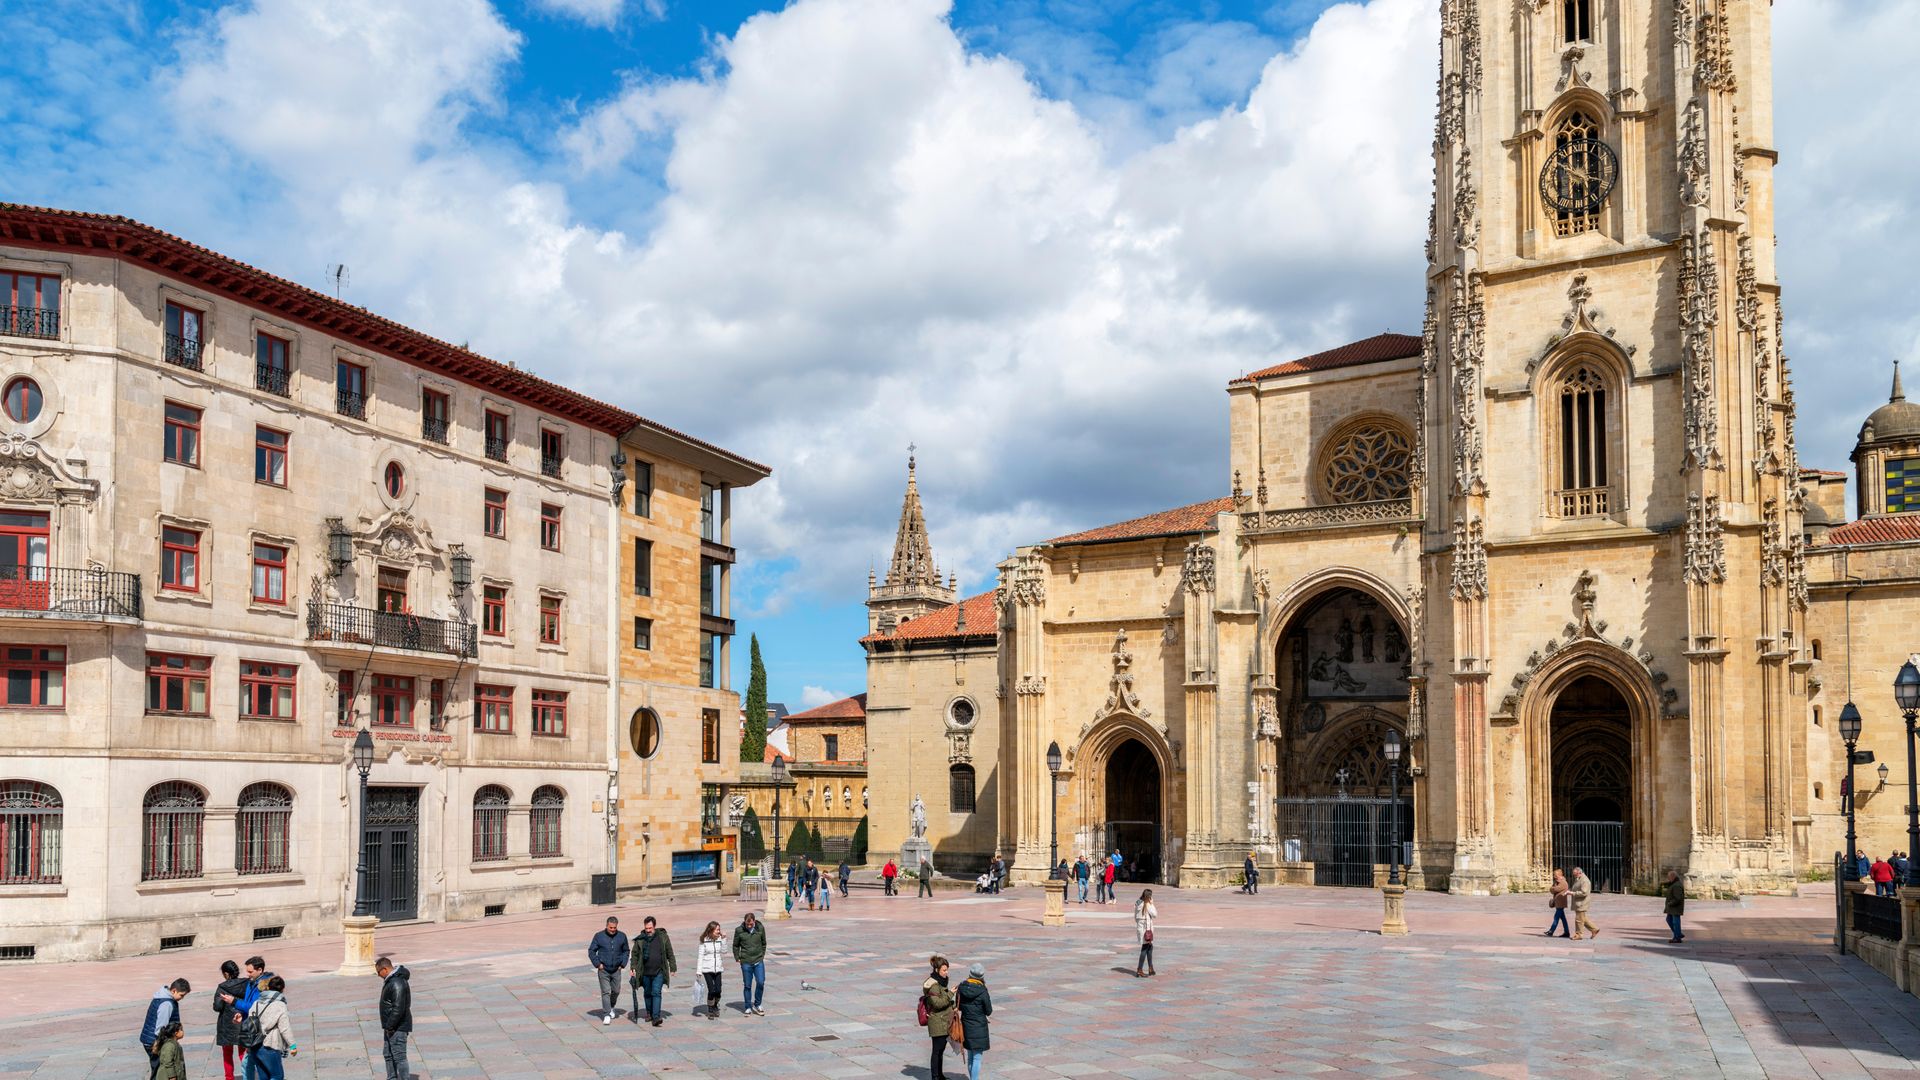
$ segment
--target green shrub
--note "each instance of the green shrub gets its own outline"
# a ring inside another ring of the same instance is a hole
[[[849,857],[851,862],[857,865],[865,865],[869,843],[869,826],[867,816],[863,815],[852,837]]]
[[[742,859],[749,863],[756,863],[765,858],[767,851],[761,825],[754,810],[750,806],[744,814],[740,828],[739,839]]]
[[[805,822],[796,822],[785,846],[784,854],[788,856],[799,856],[808,854],[810,849],[811,834]]]

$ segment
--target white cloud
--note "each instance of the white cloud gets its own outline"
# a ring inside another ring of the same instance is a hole
[[[811,709],[843,699],[847,695],[815,685],[808,684],[803,686],[801,692],[799,710]]]

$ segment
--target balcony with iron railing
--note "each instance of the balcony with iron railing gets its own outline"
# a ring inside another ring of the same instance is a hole
[[[284,397],[290,396],[290,372],[286,368],[264,363],[256,363],[256,389]]]
[[[424,440],[444,445],[449,442],[450,422],[446,419],[423,415],[422,420],[422,436]]]
[[[365,420],[367,399],[365,394],[337,388],[336,393],[336,412],[340,415]]]
[[[364,650],[368,647],[402,650],[418,653],[436,653],[454,657],[470,658],[477,655],[476,626],[470,622],[435,619],[402,612],[389,612],[315,599],[309,601],[307,615],[309,641],[319,645],[333,645]]]
[[[53,621],[97,622],[140,619],[143,614],[140,575],[88,568],[0,565],[0,618],[29,618]]]
[[[164,344],[163,359],[169,364],[197,371],[202,369],[203,342],[198,337],[187,337],[170,333],[164,335]]]
[[[508,440],[500,438],[488,437],[485,441],[485,456],[492,460],[503,462],[507,461],[507,454]]]
[[[50,339],[58,338],[60,330],[59,310],[55,308],[0,306],[0,334]]]
[[[1557,492],[1558,516],[1565,518],[1576,518],[1605,516],[1610,513],[1609,489],[1604,487],[1563,489]]]
[[[542,455],[540,467],[543,475],[554,478],[559,478],[561,474],[561,458]]]

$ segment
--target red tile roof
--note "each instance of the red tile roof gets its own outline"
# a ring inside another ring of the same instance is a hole
[[[1295,374],[1419,356],[1422,350],[1422,339],[1416,336],[1392,333],[1384,333],[1322,352],[1250,373],[1232,381],[1229,385],[1247,383],[1269,377]]]
[[[845,698],[802,712],[789,714],[785,722],[790,724],[798,722],[843,720],[850,719],[864,719],[866,715],[865,706],[867,695],[863,693]]]
[[[1830,529],[1821,543],[1828,545],[1858,545],[1891,543],[1920,542],[1920,513],[1901,513],[1861,519]]]
[[[1846,479],[1850,474],[1841,471],[1829,470],[1806,467],[1801,470],[1802,478],[1815,476],[1828,479]]]
[[[1232,497],[1221,497],[1053,539],[1052,544],[1094,543],[1210,532],[1214,530],[1214,519],[1219,513],[1230,511],[1234,506]]]
[[[998,635],[993,592],[985,592],[901,623],[897,626],[892,634],[874,633],[862,638],[861,642],[901,641],[905,640],[920,641],[953,638],[992,638]],[[963,635],[957,634],[960,613],[965,610],[965,630]]]
[[[791,763],[793,759],[770,743],[764,747],[763,756],[763,764],[772,764],[777,758]]]

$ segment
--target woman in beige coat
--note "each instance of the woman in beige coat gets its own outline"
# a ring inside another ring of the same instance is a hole
[[[1582,939],[1584,930],[1586,936],[1597,938],[1600,929],[1593,924],[1588,915],[1591,889],[1590,880],[1581,868],[1575,866],[1571,883],[1570,896],[1574,927],[1573,939]]]

